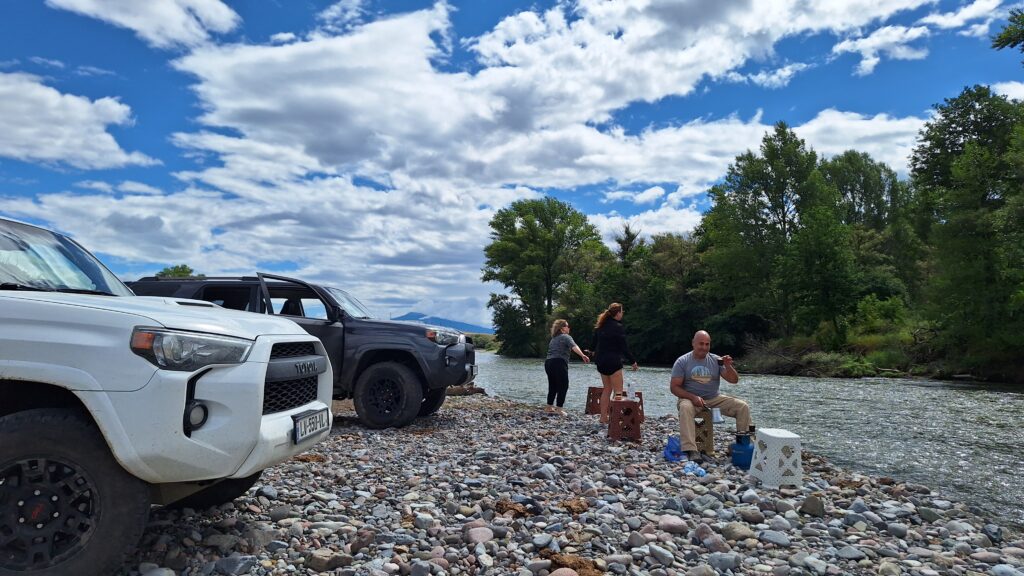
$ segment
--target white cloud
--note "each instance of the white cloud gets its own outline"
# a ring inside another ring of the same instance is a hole
[[[899,60],[916,60],[925,58],[928,53],[928,49],[911,47],[909,43],[929,35],[929,28],[921,26],[910,28],[899,26],[885,26],[874,31],[868,36],[856,39],[847,39],[833,46],[832,53],[837,54],[852,52],[861,54],[862,59],[856,71],[857,75],[866,75],[871,74],[883,55]]]
[[[635,195],[633,192],[625,191],[610,191],[603,194],[602,203],[606,203],[624,200],[632,200]]]
[[[810,65],[805,63],[794,63],[769,71],[762,71],[749,76],[750,80],[756,84],[768,88],[780,88],[788,85],[793,76],[802,71],[810,68]]]
[[[0,156],[23,161],[58,165],[63,164],[84,169],[114,168],[130,165],[154,165],[157,161],[139,152],[125,152],[107,130],[108,126],[126,126],[132,123],[130,108],[113,98],[106,97],[94,100],[61,92],[44,84],[40,78],[28,74],[0,72],[0,125],[5,126],[0,132]]]
[[[115,186],[107,182],[90,180],[76,182],[74,185],[79,188],[94,190],[107,193],[114,193],[115,191],[130,194],[158,195],[163,193],[159,189],[140,182],[126,180]]]
[[[958,11],[942,13],[932,13],[920,19],[917,23],[930,25],[942,29],[949,29],[964,28],[959,32],[964,35],[982,37],[987,36],[990,26],[1001,14],[999,8],[1002,0],[976,0],[972,3],[962,6]],[[977,20],[981,22],[975,22],[968,27],[968,23]]]
[[[364,6],[366,0],[340,0],[322,10],[317,16],[317,19],[321,21],[327,30],[343,30],[348,28],[352,25],[359,22],[366,13]]]
[[[86,181],[80,181],[73,184],[77,187],[87,189],[97,190],[103,192],[113,192],[113,186],[106,182],[100,181],[88,180]]]
[[[14,67],[20,64],[20,61],[16,59],[9,59],[0,61],[0,69],[2,69]]]
[[[134,194],[157,195],[162,194],[161,190],[146,184],[134,181],[123,181],[118,185],[117,190],[121,192]]]
[[[191,47],[205,43],[209,38],[209,32],[226,33],[236,28],[240,22],[239,16],[229,7],[220,0],[46,0],[46,4],[53,8],[62,9],[105,21],[116,26],[132,30],[147,43],[158,48]]]
[[[78,66],[75,70],[75,74],[82,76],[104,76],[115,75],[115,72],[101,68],[92,66]]]
[[[652,186],[640,192],[622,191],[614,191],[606,192],[602,200],[603,203],[611,202],[621,200],[626,200],[639,205],[652,203],[665,196],[665,189],[659,186]]]
[[[65,67],[64,63],[58,60],[53,59],[49,59],[42,57],[34,56],[29,58],[30,61],[40,66],[61,69]]]
[[[730,71],[724,74],[723,78],[731,82],[744,83],[750,82],[763,87],[771,89],[781,88],[787,86],[792,78],[798,73],[812,67],[809,63],[793,63],[771,70],[762,70],[756,73],[746,74],[742,74],[734,71]]]
[[[665,195],[665,190],[659,186],[655,186],[647,189],[636,195],[633,199],[634,203],[639,204],[647,204],[652,203]]]
[[[271,43],[278,44],[284,44],[289,43],[297,39],[297,37],[294,33],[288,32],[284,32],[282,33],[276,33],[270,36]]]
[[[1012,99],[1024,100],[1024,82],[1014,81],[991,84],[991,89],[998,94],[1000,94]]]
[[[816,117],[800,126],[794,127],[794,131],[820,154],[826,156],[833,156],[852,149],[870,154],[875,160],[883,162],[905,177],[907,173],[909,157],[916,143],[918,133],[924,125],[926,118],[912,117],[896,118],[883,113],[872,116],[827,109],[818,113]]]

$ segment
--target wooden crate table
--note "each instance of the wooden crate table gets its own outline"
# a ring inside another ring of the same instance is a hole
[[[617,399],[610,401],[608,438],[614,440],[629,440],[639,442],[641,438],[642,411],[640,402],[632,399]]]

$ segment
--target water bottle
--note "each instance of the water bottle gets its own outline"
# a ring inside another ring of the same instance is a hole
[[[684,466],[683,470],[683,474],[694,475],[698,477],[702,477],[706,475],[706,471],[700,466],[696,463],[692,461],[688,461]]]
[[[625,388],[625,393],[626,399],[635,399],[635,395],[633,393],[633,386],[632,381],[626,381]]]
[[[753,435],[751,431],[747,433],[736,433],[736,443],[731,446],[732,454],[732,462],[734,466],[746,470],[750,468],[754,449],[754,445],[752,439]]]

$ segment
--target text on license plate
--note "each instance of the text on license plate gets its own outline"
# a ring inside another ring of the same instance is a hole
[[[330,420],[327,408],[322,410],[305,412],[293,416],[294,424],[294,442],[298,444],[308,437],[316,435],[330,427]]]

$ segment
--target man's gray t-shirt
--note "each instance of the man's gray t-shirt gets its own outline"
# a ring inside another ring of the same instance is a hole
[[[721,367],[718,363],[718,356],[709,353],[703,360],[696,359],[692,351],[676,359],[671,374],[671,378],[684,378],[683,389],[704,399],[712,399],[719,395]]]
[[[572,338],[567,334],[560,334],[551,339],[547,355],[547,359],[560,358],[568,362],[570,359],[571,349],[577,345]]]

